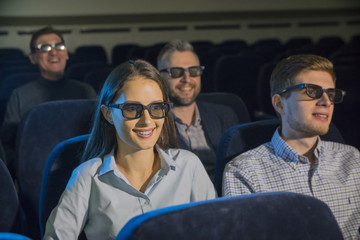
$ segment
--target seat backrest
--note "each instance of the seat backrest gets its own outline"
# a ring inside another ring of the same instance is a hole
[[[258,106],[257,107],[258,112],[256,113],[258,119],[266,118],[266,116],[271,116],[275,117],[277,115],[276,114],[271,102],[270,85],[270,80],[271,74],[276,65],[277,64],[273,61],[264,64],[260,67],[257,82],[257,90],[256,88],[257,102]]]
[[[335,66],[336,82],[336,87],[346,91],[346,94],[342,103],[335,106],[332,120],[340,130],[345,139],[347,144],[360,148],[360,143],[358,134],[360,131],[360,125],[358,122],[360,115],[360,111],[353,111],[354,106],[359,106],[360,102],[360,96],[358,93],[360,89],[360,72],[359,65],[339,65]],[[360,53],[359,55],[359,61],[360,59]]]
[[[320,51],[320,55],[323,56],[328,57],[333,53],[334,53],[344,45],[345,45],[345,41],[339,36],[324,36],[319,39],[316,44],[316,49],[317,47]]]
[[[202,101],[208,102],[225,105],[231,107],[234,111],[238,117],[240,123],[243,123],[250,122],[250,116],[247,107],[241,98],[235,94],[222,92],[216,92],[212,93],[203,93],[199,94],[197,100]]]
[[[0,158],[6,165],[7,163],[7,161],[4,148],[2,142],[0,138]]]
[[[276,129],[280,124],[280,120],[276,118],[275,119],[263,120],[242,124],[232,127],[225,132],[220,140],[216,155],[214,183],[216,189],[219,196],[222,196],[222,182],[223,172],[226,164],[235,157],[240,154],[270,141]],[[333,123],[331,123],[328,133],[320,138],[320,139],[337,142],[344,143],[344,139],[339,131]]]
[[[21,234],[6,232],[0,232],[0,240],[32,240],[26,236],[25,236]]]
[[[35,238],[40,237],[40,232],[38,220],[40,191],[43,171],[46,161],[53,148],[59,143],[67,139],[77,136],[90,133],[92,118],[96,108],[97,100],[88,99],[86,100],[67,100],[48,102],[33,107],[22,120],[19,126],[17,140],[17,145],[16,149],[17,153],[16,166],[15,170],[19,185],[20,200],[27,218],[29,224],[28,228],[31,233],[30,237]],[[37,234],[34,237],[33,233]]]
[[[86,83],[87,83],[93,87],[97,94],[98,93],[99,93],[102,88],[102,87],[108,76],[111,72],[113,69],[113,67],[110,67],[109,65],[109,67],[93,69],[86,74],[83,81]]]
[[[0,70],[0,82],[8,76],[15,74],[22,73],[39,73],[40,71],[38,66],[37,65],[25,64],[17,64],[12,66],[10,65],[5,67],[1,69]]]
[[[161,44],[156,44],[148,48],[144,53],[144,59],[150,63],[154,66],[156,67],[157,65],[157,57],[160,52],[165,44],[165,43]]]
[[[104,47],[99,45],[91,45],[87,46],[80,46],[76,48],[74,55],[75,58],[86,60],[87,59],[91,61],[92,60],[98,62],[102,62],[107,63],[107,57],[106,52]]]
[[[118,44],[113,47],[111,54],[111,64],[114,66],[116,66],[130,59],[131,53],[132,50],[139,48],[139,45],[131,43],[127,44]]]
[[[80,81],[84,81],[84,78],[88,72],[89,73],[92,70],[97,69],[110,67],[107,63],[103,62],[82,62],[84,63],[79,63],[71,65],[66,71],[65,74],[66,77],[72,79]]]
[[[245,103],[251,116],[256,109],[257,106],[256,93],[258,74],[260,68],[265,62],[263,55],[250,50],[246,52],[243,51],[236,55],[229,55],[220,57],[216,62],[214,72],[214,79],[215,87],[218,91],[222,92],[226,92],[233,93],[241,97]]]
[[[72,171],[79,165],[81,164],[81,157],[89,135],[81,135],[64,141],[58,144],[52,151],[47,160],[43,171],[41,188],[39,212],[39,217],[41,232],[43,235],[46,222],[52,210],[56,207],[61,195],[65,189],[67,183],[71,176]]]
[[[0,158],[0,213],[1,211],[0,218],[0,232],[8,232],[12,231],[20,206],[18,197],[13,180],[3,160]]]
[[[236,239],[259,240],[301,240],[305,239],[320,240],[335,240],[343,239],[340,229],[329,207],[323,202],[310,196],[295,193],[279,192],[274,193],[258,193],[233,197],[220,198],[212,200],[181,205],[156,210],[135,217],[126,224],[119,233],[116,240],[139,240],[152,239],[163,240],[167,239],[178,240],[188,239],[191,240],[216,240],[220,239],[225,240]]]
[[[13,60],[18,60],[18,59],[22,60],[27,58],[22,50],[18,48],[0,48],[0,61],[3,60],[8,60],[6,61]]]
[[[309,37],[293,37],[286,41],[285,45],[284,43],[284,48],[287,50],[294,49],[298,49],[304,47],[304,46],[313,44],[313,40]]]

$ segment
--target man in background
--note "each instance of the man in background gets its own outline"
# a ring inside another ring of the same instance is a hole
[[[211,179],[213,180],[214,174],[216,151],[219,141],[224,131],[233,126],[239,124],[238,118],[233,110],[228,106],[204,102],[196,101],[201,89],[201,75],[204,69],[200,64],[199,59],[190,43],[184,40],[173,40],[164,46],[158,56],[157,66],[159,70],[166,82],[170,99],[174,105],[173,111],[180,148],[186,149],[195,153],[203,163]]]
[[[51,27],[45,27],[33,33],[30,43],[30,48],[31,52],[29,56],[31,62],[39,67],[41,77],[38,79],[17,88],[13,91],[8,102],[1,132],[1,136],[7,156],[7,161],[10,162],[14,157],[15,140],[17,127],[21,120],[30,108],[41,103],[58,100],[73,99],[89,99],[97,97],[95,92],[91,86],[85,83],[65,78],[65,69],[68,58],[69,58],[64,39],[61,33]]]

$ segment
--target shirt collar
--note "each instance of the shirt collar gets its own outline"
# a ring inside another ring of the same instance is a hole
[[[309,163],[309,162],[308,158],[298,153],[285,142],[281,137],[279,133],[280,129],[280,127],[278,127],[275,132],[271,140],[271,144],[273,145],[275,153],[276,156],[280,157],[289,163],[297,164],[301,163],[305,164]],[[318,141],[317,146],[315,150],[315,155],[319,160],[319,155],[323,147],[323,143],[318,136]]]
[[[163,169],[166,173],[170,171],[171,170],[176,171],[177,165],[173,158],[165,151],[161,149],[157,144],[155,147],[159,154],[161,162],[161,169]]]
[[[64,78],[64,77],[57,80],[56,81],[52,80],[45,79],[45,78],[41,76],[38,80],[39,83],[44,86],[48,88],[58,88],[66,84],[68,80]]]
[[[99,177],[100,176],[107,173],[108,172],[117,170],[117,166],[116,166],[114,154],[114,150],[112,150],[109,154],[105,155],[103,161],[103,165],[99,173]]]
[[[200,126],[201,120],[200,113],[197,105],[195,102],[195,120],[193,126],[197,127]],[[181,118],[180,120],[180,118],[176,116],[176,114],[172,112],[173,114],[174,120],[179,123],[182,124],[184,124],[182,120]]]
[[[116,176],[121,177],[123,176],[119,170],[118,169],[116,165],[114,154],[114,150],[112,150],[109,154],[105,155],[103,161],[103,165],[99,173],[99,177],[100,176],[107,173],[111,171],[113,171]],[[161,168],[164,172],[166,174],[171,170],[175,171],[176,169],[176,162],[163,150],[157,145],[155,147],[159,155],[161,163]]]

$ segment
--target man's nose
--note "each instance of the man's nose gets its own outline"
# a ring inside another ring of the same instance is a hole
[[[184,74],[181,79],[182,82],[189,82],[191,77],[188,71],[184,71]]]
[[[319,105],[330,106],[332,103],[329,97],[328,93],[327,93],[324,91],[318,102],[319,102]]]

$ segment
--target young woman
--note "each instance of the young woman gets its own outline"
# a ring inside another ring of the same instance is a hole
[[[95,114],[93,127],[83,157],[85,162],[75,169],[58,205],[52,212],[47,222],[44,239],[76,239],[83,230],[88,239],[114,239],[125,223],[134,216],[162,207],[190,202],[215,198],[216,194],[213,186],[200,160],[193,154],[185,150],[175,149],[177,145],[174,123],[170,111],[171,105],[169,101],[165,86],[158,71],[150,64],[142,60],[137,60],[124,63],[114,69],[107,79],[99,96],[99,104]]]

